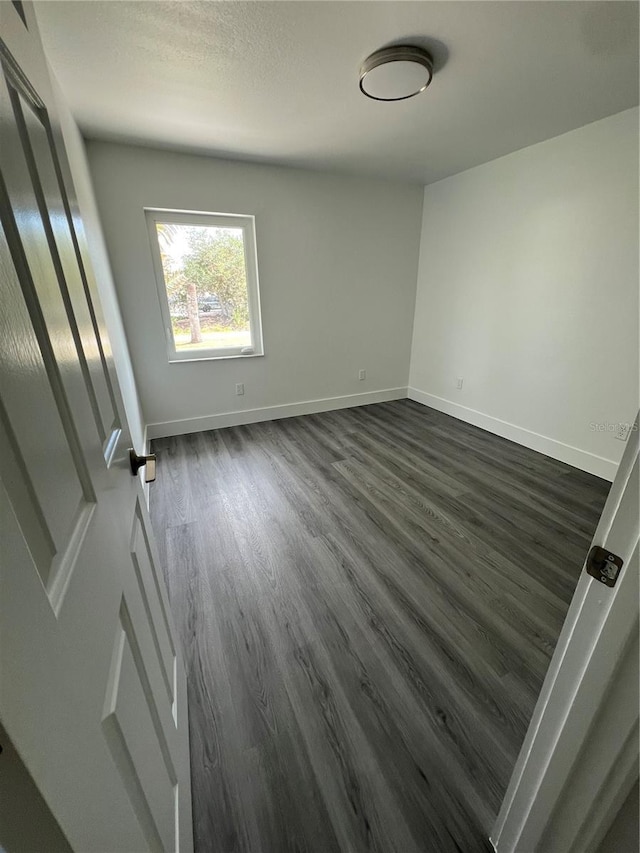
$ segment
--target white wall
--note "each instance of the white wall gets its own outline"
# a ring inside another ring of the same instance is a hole
[[[143,452],[144,438],[144,424],[114,283],[97,209],[86,154],[85,144],[51,68],[49,72],[53,88],[59,120],[81,216],[111,347],[111,351],[132,443],[138,452]]]
[[[625,446],[608,432],[593,431],[591,424],[634,420],[638,405],[638,112],[637,107],[428,186],[425,190],[418,286],[410,374],[410,396],[580,467],[611,478]],[[456,377],[464,377],[463,389],[456,390]]]
[[[292,169],[226,161],[180,153],[91,141],[88,145],[89,160],[145,418],[151,436],[179,432],[354,402],[406,396],[419,247],[422,189],[413,186]],[[143,207],[255,214],[265,353],[264,357],[168,364]],[[271,407],[365,393],[369,396],[292,409]],[[235,396],[235,383],[245,383],[245,396]],[[358,381],[358,369],[367,370],[367,380]],[[267,413],[246,411],[267,408]]]

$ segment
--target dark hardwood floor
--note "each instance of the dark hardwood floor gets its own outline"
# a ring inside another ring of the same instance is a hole
[[[158,478],[151,492],[152,518],[159,538],[173,615],[185,654],[188,675],[195,840],[198,853],[313,851],[467,853],[489,850],[488,835],[513,767],[608,488],[608,483],[411,401],[395,402],[157,440]]]

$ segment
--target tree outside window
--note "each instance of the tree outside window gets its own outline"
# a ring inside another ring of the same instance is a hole
[[[252,215],[192,212],[150,208],[145,211],[148,226],[160,308],[169,362],[173,362],[263,355],[262,333],[257,264],[255,220]]]

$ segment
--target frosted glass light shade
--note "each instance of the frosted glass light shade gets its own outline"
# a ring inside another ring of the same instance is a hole
[[[367,96],[375,100],[390,101],[402,100],[415,96],[426,89],[432,78],[433,62],[430,54],[419,48],[407,46],[382,48],[369,56],[360,69],[360,90]]]

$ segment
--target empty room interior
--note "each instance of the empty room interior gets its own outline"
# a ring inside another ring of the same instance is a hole
[[[9,853],[193,851],[200,853],[481,853],[638,853],[638,468],[639,347],[638,94],[638,2],[358,2],[0,1],[1,133],[0,489],[3,537],[0,674],[0,848]]]

